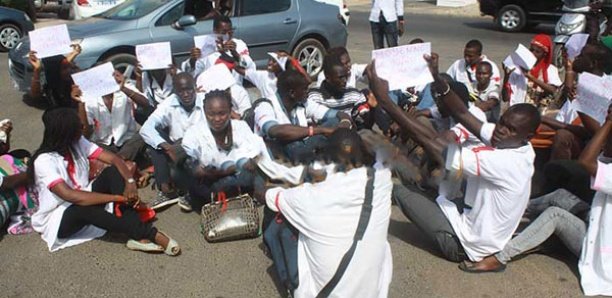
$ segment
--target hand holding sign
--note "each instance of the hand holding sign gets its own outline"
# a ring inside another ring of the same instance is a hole
[[[389,90],[403,89],[420,85],[424,85],[433,81],[433,78],[423,57],[431,54],[431,43],[418,44],[395,47],[376,50],[372,51],[372,57],[375,61],[376,66],[376,70],[379,76],[389,82]]]
[[[537,59],[530,50],[521,44],[519,44],[516,50],[505,59],[502,63],[509,69],[513,68],[518,69],[531,70],[536,63]]]
[[[168,65],[172,64],[172,55],[170,42],[161,42],[159,43],[151,43],[149,44],[137,45],[135,50],[138,61],[142,66],[142,70],[167,69]]]
[[[72,52],[71,41],[66,24],[61,24],[63,25],[52,26],[39,29],[29,32],[30,44],[31,51],[34,51],[39,59],[53,56],[66,54]]]
[[[206,35],[196,36],[194,37],[194,41],[195,47],[199,48],[201,51],[201,57],[206,57],[211,54],[217,51],[217,39],[216,35],[212,34],[208,34],[210,35]]]
[[[112,63],[109,62],[72,75],[73,81],[79,88],[81,92],[81,98],[86,101],[98,100],[101,97],[119,91],[120,86],[116,81],[114,77],[114,69]]]
[[[579,75],[576,98],[572,103],[574,109],[587,115],[598,121],[601,125],[605,121],[612,98],[612,77],[601,77],[585,72]]]

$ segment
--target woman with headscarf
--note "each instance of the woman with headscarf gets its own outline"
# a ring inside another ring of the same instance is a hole
[[[553,50],[552,42],[549,36],[544,34],[538,34],[532,40],[529,48],[537,60],[535,64],[530,70],[515,68],[509,69],[504,66],[505,75],[502,96],[504,101],[509,103],[509,106],[519,103],[529,103],[535,106],[544,114],[562,83],[558,73],[558,69],[552,64]]]

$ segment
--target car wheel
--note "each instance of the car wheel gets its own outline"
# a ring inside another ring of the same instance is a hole
[[[70,6],[64,5],[62,5],[57,14],[59,19],[66,20],[70,19]]]
[[[123,53],[119,54],[116,54],[109,57],[104,60],[104,61],[113,63],[114,68],[123,73],[129,65],[136,67],[138,63],[137,59],[134,55],[130,54]]]
[[[319,73],[322,69],[323,64],[323,60],[326,53],[326,50],[324,46],[321,42],[317,40],[312,38],[301,40],[295,48],[292,54],[298,61],[312,79],[316,78]]]
[[[564,44],[559,43],[554,45],[553,52],[553,63],[557,68],[559,72],[560,77],[562,78],[565,76],[565,72],[563,60],[563,52]]]
[[[11,49],[17,45],[22,36],[21,30],[13,24],[2,24],[0,27],[0,50],[7,51]]]
[[[499,26],[503,31],[510,32],[516,32],[521,30],[525,27],[526,23],[526,15],[524,11],[520,6],[514,5],[506,5],[498,12],[497,22]]]

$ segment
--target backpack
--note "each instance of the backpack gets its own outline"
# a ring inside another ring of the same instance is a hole
[[[260,103],[265,102],[266,102],[272,105],[272,103],[269,99],[265,98],[259,98],[253,102],[251,108],[247,109],[243,114],[241,120],[245,121],[249,126],[252,130],[254,130],[255,124],[255,110]]]

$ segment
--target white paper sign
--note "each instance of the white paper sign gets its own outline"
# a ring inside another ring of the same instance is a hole
[[[114,68],[111,62],[106,63],[72,75],[73,81],[81,90],[83,94],[82,95],[83,100],[90,101],[97,100],[101,97],[119,91],[120,87],[115,80],[113,76]]]
[[[576,98],[572,103],[574,109],[587,115],[598,121],[602,125],[606,119],[608,108],[612,99],[612,77],[601,77],[585,72],[579,75],[577,90],[577,94]]]
[[[516,68],[516,66],[513,61],[511,55],[510,55],[506,57],[502,63],[507,67],[505,68],[511,69]]]
[[[200,48],[202,53],[202,57],[206,57],[211,54],[217,51],[217,39],[216,35],[212,34],[208,34],[210,35],[206,35],[194,36],[194,43],[195,47]]]
[[[531,70],[537,61],[537,59],[530,50],[521,44],[519,44],[516,50],[510,56],[514,64],[519,67],[527,70]]]
[[[568,58],[572,60],[576,58],[579,55],[586,44],[588,40],[589,36],[589,34],[573,34],[568,40],[565,45],[566,51],[567,49]]]
[[[66,24],[61,24],[63,25],[52,26],[34,30],[28,33],[30,40],[30,46],[31,50],[36,52],[37,57],[40,59],[53,56],[66,54],[72,52],[71,41]]]
[[[423,57],[426,54],[431,55],[431,43],[422,43],[420,44],[408,45],[382,49],[372,51],[372,58],[375,59],[376,69],[378,76],[388,81],[390,90],[404,89],[420,85],[424,85],[433,81],[433,78],[428,68],[427,63]]]
[[[232,74],[229,70],[225,64],[216,64],[198,76],[197,81],[197,86],[205,92],[216,90],[225,90],[231,87],[236,81]]]
[[[142,66],[142,70],[167,69],[172,63],[172,58],[171,47],[170,42],[161,42],[159,43],[154,43],[139,45],[137,45],[135,50],[136,52],[137,59]]]

